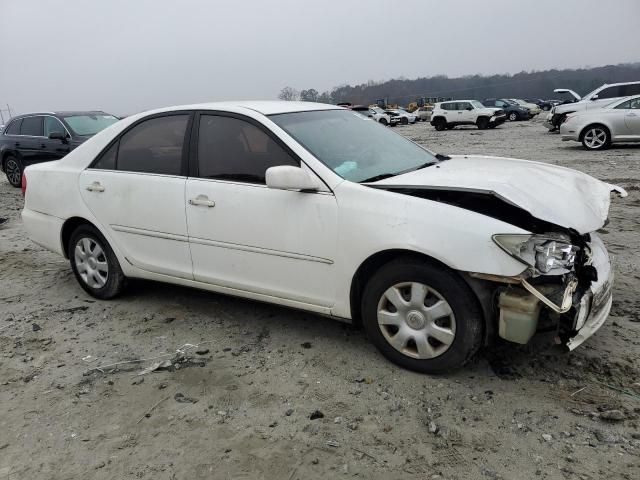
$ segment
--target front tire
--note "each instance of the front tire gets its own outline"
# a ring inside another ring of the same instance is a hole
[[[477,125],[478,129],[483,130],[488,128],[489,126],[489,119],[485,117],[482,117],[477,120]]]
[[[603,150],[609,147],[611,143],[611,136],[609,130],[602,125],[590,125],[584,129],[581,135],[581,141],[585,149],[590,150]]]
[[[407,125],[409,122],[408,118],[404,117],[401,120],[401,124],[403,125]]]
[[[106,240],[98,230],[89,225],[80,225],[71,235],[68,247],[68,255],[74,275],[84,290],[94,297],[105,300],[116,297],[124,289],[126,278],[122,271],[116,256]]]
[[[7,179],[12,186],[17,188],[21,187],[22,177],[24,169],[20,160],[12,155],[9,155],[5,160],[4,169]]]
[[[477,299],[465,282],[454,272],[444,267],[436,266],[414,258],[404,258],[387,263],[371,277],[364,290],[361,307],[364,327],[370,340],[387,359],[407,369],[425,373],[439,373],[458,368],[467,363],[479,349],[482,341],[483,321]]]
[[[388,124],[387,120],[385,118],[381,118],[379,121],[379,123],[383,125],[383,126],[387,126]]]

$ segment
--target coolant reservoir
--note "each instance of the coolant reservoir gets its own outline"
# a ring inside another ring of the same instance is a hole
[[[521,344],[526,344],[536,331],[541,307],[540,301],[534,296],[525,290],[515,289],[509,289],[500,293],[499,298],[499,306],[500,310],[499,321],[499,336],[509,341]]]

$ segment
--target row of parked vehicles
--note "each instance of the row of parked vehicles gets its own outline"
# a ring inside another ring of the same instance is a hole
[[[546,118],[544,124],[551,132],[559,131],[564,141],[579,141],[587,150],[600,150],[608,148],[612,143],[628,143],[640,141],[640,81],[604,85],[582,97],[572,90],[566,89],[557,89],[556,92],[569,93],[575,98],[574,102],[554,106]]]

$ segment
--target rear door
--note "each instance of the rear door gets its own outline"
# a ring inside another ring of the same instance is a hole
[[[625,112],[624,121],[627,128],[629,134],[640,138],[640,97],[632,99],[625,102],[616,108],[623,108]]]
[[[43,116],[30,116],[23,118],[20,128],[20,133],[15,140],[15,148],[19,151],[24,168],[31,164],[37,163],[43,160],[44,156],[41,151],[43,138]]]
[[[188,139],[192,117],[192,112],[171,112],[145,118],[127,129],[105,149],[92,165],[81,174],[79,180],[82,197],[101,225],[112,237],[129,262],[140,269],[161,274],[189,279],[193,278],[185,214],[185,192],[187,165]]]

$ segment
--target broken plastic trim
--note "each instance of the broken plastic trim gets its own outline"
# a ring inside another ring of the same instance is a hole
[[[578,282],[576,278],[571,278],[566,285],[561,304],[557,305],[527,281],[523,274],[516,276],[504,276],[485,274],[481,273],[469,272],[470,277],[501,283],[514,284],[519,284],[537,298],[545,305],[555,312],[560,314],[565,313],[572,307],[572,301],[573,295],[577,288]]]

